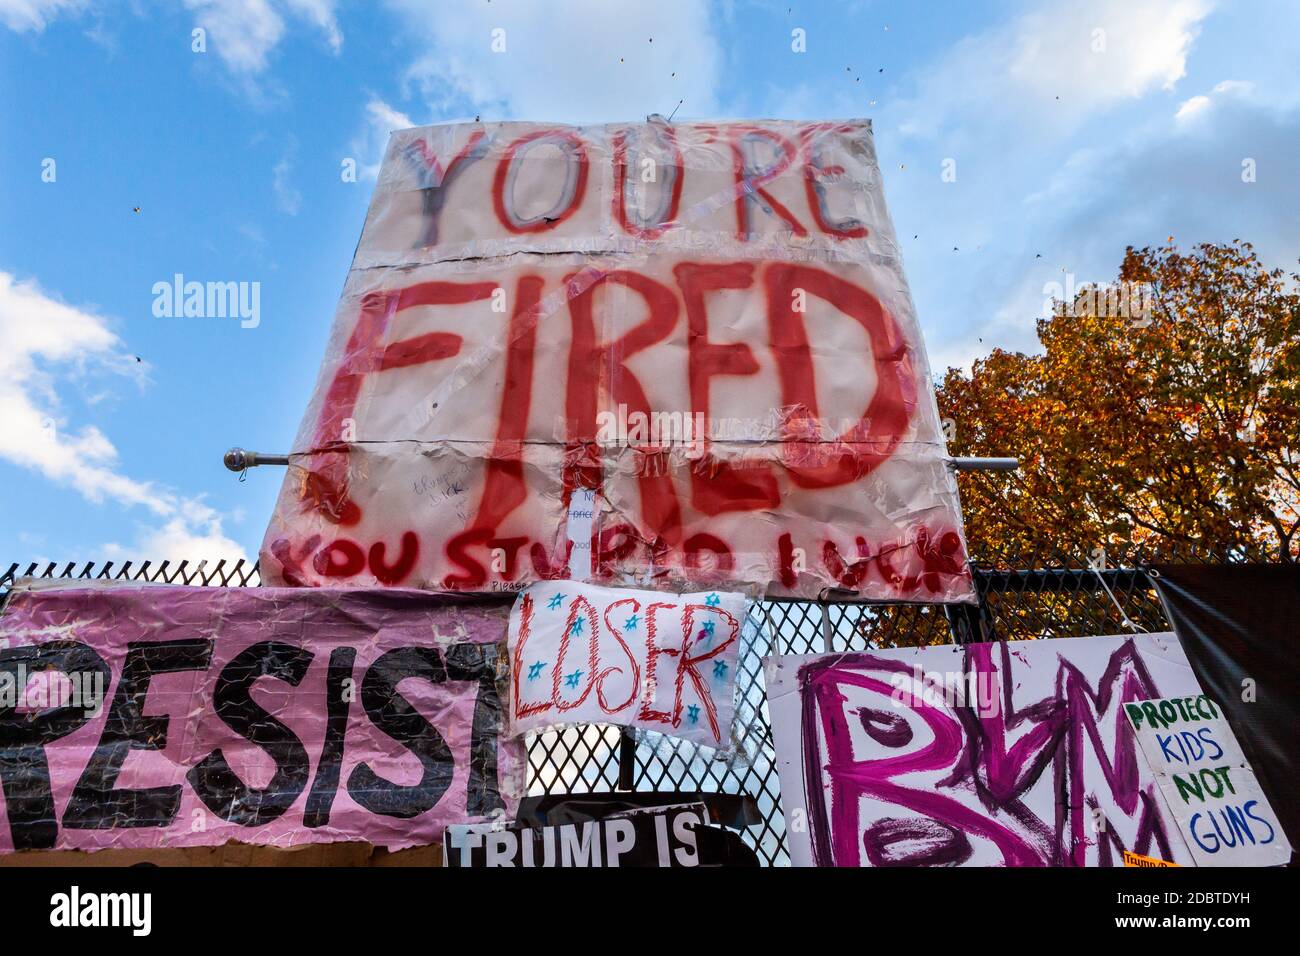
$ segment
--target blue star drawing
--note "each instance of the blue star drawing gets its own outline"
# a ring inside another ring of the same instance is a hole
[[[711,607],[716,607],[720,606],[720,597],[715,593],[710,593],[706,598],[706,606]]]
[[[565,595],[558,593],[552,597],[548,604],[548,609],[557,609],[560,607]]]
[[[714,642],[714,622],[707,620],[699,628],[699,632],[695,636],[695,640],[704,642],[706,647]]]
[[[625,630],[632,630],[636,628],[640,617],[634,613],[625,622]]]
[[[577,688],[583,671],[579,669],[569,674],[565,675],[565,685],[569,687]]]
[[[571,628],[571,633],[576,634],[581,634],[583,631],[583,626],[584,620],[580,617],[575,619]]]
[[[713,672],[714,679],[721,680],[724,678],[728,668],[724,662],[720,661],[715,661]]]
[[[695,724],[698,722],[699,714],[699,705],[687,705],[688,719],[691,724]]]
[[[531,681],[535,680],[540,674],[543,669],[547,666],[547,662],[536,662],[536,663],[529,665],[527,680]]]

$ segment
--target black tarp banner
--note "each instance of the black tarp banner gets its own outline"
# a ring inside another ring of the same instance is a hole
[[[707,829],[708,811],[702,803],[639,810],[598,819],[532,828],[515,825],[499,829],[487,825],[449,826],[444,834],[446,866],[452,867],[693,867],[718,864],[705,858],[698,836]]]
[[[1244,565],[1164,565],[1153,568],[1156,584],[1171,623],[1202,687],[1221,707],[1293,847],[1300,846],[1300,805],[1296,790],[1300,774],[1297,745],[1300,736],[1300,643],[1296,638],[1300,624],[1300,564]]]

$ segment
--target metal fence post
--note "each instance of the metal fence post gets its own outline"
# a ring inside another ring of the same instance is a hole
[[[635,782],[637,766],[636,741],[627,727],[619,727],[619,760],[618,789],[622,791],[632,791],[635,786]]]
[[[943,608],[956,644],[965,644],[992,641],[996,639],[992,618],[985,600],[985,591],[978,571],[972,568],[972,576],[975,585],[977,604],[946,604]]]

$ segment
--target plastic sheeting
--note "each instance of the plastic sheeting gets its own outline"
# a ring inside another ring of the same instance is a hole
[[[490,821],[511,813],[523,788],[523,744],[498,738],[503,716],[507,607],[467,597],[440,597],[421,592],[117,586],[14,591],[0,624],[0,849],[87,849],[217,845],[232,841],[277,846],[350,840],[397,848],[438,842],[446,824]]]
[[[271,582],[301,586],[339,583],[476,590],[517,589],[530,582],[563,577],[677,590],[719,586],[809,597],[837,587],[877,600],[973,601],[957,498],[919,330],[884,200],[869,122],[640,125],[577,128],[515,123],[442,125],[393,134],[318,379],[262,549],[262,572]]]
[[[1222,709],[1293,847],[1300,846],[1300,802],[1297,798],[1297,783],[1300,779],[1300,659],[1297,655],[1296,636],[1300,613],[1300,565],[1252,565],[1159,565],[1153,575],[1169,618],[1202,685]]]

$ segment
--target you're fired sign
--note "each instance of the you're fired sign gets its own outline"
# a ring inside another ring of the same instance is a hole
[[[845,121],[569,127],[517,123],[448,125],[394,133],[335,320],[333,333],[262,551],[262,572],[272,583],[390,585],[475,590],[518,589],[534,581],[563,578],[675,588],[743,586],[808,597],[839,587],[875,599],[935,602],[972,599],[960,514],[918,327],[884,200],[869,122]]]

